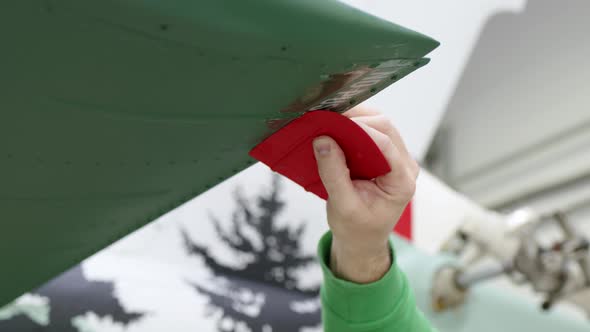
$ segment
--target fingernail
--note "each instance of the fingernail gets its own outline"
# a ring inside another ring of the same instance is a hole
[[[331,149],[330,143],[323,139],[319,138],[320,139],[316,139],[313,143],[314,148],[317,154],[321,156],[325,156],[329,154]]]

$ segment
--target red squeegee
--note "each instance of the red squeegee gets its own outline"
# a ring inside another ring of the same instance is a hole
[[[337,142],[344,152],[352,179],[372,179],[388,173],[391,169],[385,158],[370,136],[352,120],[338,113],[329,111],[313,111],[307,113],[283,127],[251,150],[250,155],[254,158],[266,164],[273,170],[287,177],[300,185],[308,191],[326,200],[328,195],[320,179],[313,151],[312,143],[315,138],[323,135],[331,137]],[[408,239],[412,239],[412,227],[411,204],[408,204],[395,228],[396,232]]]

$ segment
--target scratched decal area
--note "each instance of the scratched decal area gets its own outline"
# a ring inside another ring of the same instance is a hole
[[[401,78],[400,72],[407,69],[415,64],[415,60],[400,59],[383,62],[375,66],[365,66],[357,68],[348,72],[334,74],[327,76],[326,80],[317,86],[310,88],[306,94],[281,111],[284,112],[301,112],[317,110],[329,110],[337,112],[343,112],[361,102],[367,99],[379,91]]]

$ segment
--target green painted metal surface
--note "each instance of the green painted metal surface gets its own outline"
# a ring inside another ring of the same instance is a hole
[[[165,0],[7,0],[0,2],[0,226],[0,305],[39,285],[97,251],[250,165],[248,150],[288,120],[319,106],[341,111],[369,97],[428,62],[422,57],[438,45],[434,40],[331,0]]]

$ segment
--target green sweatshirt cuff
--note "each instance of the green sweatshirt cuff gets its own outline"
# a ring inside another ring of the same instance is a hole
[[[408,283],[405,276],[399,269],[395,261],[395,254],[391,240],[390,247],[392,251],[393,262],[391,267],[382,279],[370,284],[358,284],[336,278],[329,267],[332,234],[329,232],[322,237],[319,243],[318,252],[324,277],[321,295],[323,310],[324,331],[364,331],[378,329],[382,326],[392,326],[392,320],[404,321],[410,309],[414,309],[414,300],[409,291]]]

